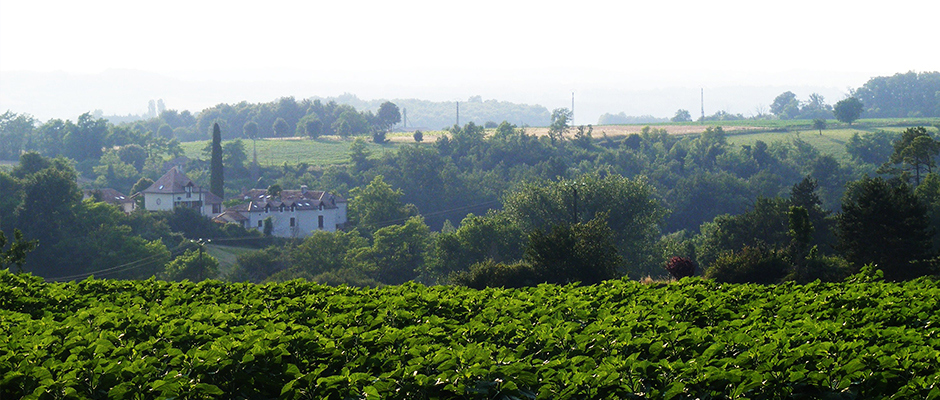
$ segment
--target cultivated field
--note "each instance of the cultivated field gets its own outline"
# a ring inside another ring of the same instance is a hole
[[[641,132],[644,127],[648,126],[658,129],[665,129],[667,133],[676,135],[695,134],[699,134],[703,132],[707,126],[720,126],[720,124],[710,124],[706,125],[692,124],[671,124],[667,125],[649,124],[644,124],[640,125],[611,125],[593,126],[593,137],[596,138],[602,137],[605,133],[610,137],[623,136]],[[727,133],[734,132],[767,130],[769,128],[764,127],[742,126],[723,126],[723,130]],[[540,136],[547,136],[548,132],[548,127],[526,127],[526,134]],[[577,132],[576,128],[571,128],[567,136],[572,136]]]
[[[66,283],[46,283],[39,278],[0,271],[0,398],[151,399],[173,398],[388,399],[635,399],[801,399],[940,399],[940,283],[925,278],[903,283],[885,283],[860,274],[843,283],[788,284],[767,286],[723,284],[697,278],[649,285],[627,280],[613,280],[591,286],[542,285],[530,288],[474,290],[458,287],[409,284],[372,289],[324,286],[299,280],[265,285],[223,283],[218,281],[190,282],[89,280]]]
[[[767,143],[792,140],[799,137],[825,153],[845,158],[845,143],[853,134],[885,130],[899,132],[910,126],[925,126],[933,132],[937,130],[934,126],[940,123],[940,118],[929,119],[865,119],[857,121],[851,126],[833,120],[827,121],[827,128],[821,134],[812,128],[812,120],[766,120],[710,121],[705,124],[690,123],[593,126],[593,136],[596,140],[604,135],[616,139],[635,133],[640,133],[645,126],[657,129],[665,129],[667,133],[678,135],[698,135],[708,127],[721,126],[728,136],[728,141],[737,145],[753,145],[758,139]],[[348,162],[352,139],[333,136],[327,136],[314,140],[303,138],[269,138],[256,141],[259,165],[267,166],[304,163],[312,165],[332,165]],[[395,151],[401,145],[415,145],[412,132],[394,132],[387,135],[388,143],[381,145],[374,144],[367,138],[366,148],[375,156],[387,151]],[[205,159],[203,151],[208,141],[181,143],[186,157]],[[434,142],[448,132],[442,131],[427,131],[420,145],[427,145]],[[548,127],[525,127],[526,134],[540,136],[547,135]],[[243,139],[250,161],[252,153],[252,141]],[[573,127],[566,136],[572,137],[577,130]]]

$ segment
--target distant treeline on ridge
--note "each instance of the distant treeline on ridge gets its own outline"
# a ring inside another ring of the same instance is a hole
[[[208,140],[208,130],[214,122],[219,122],[223,131],[232,138],[338,135],[344,136],[369,134],[376,124],[375,119],[382,104],[390,100],[363,100],[349,93],[336,97],[303,99],[298,101],[293,97],[283,97],[268,103],[250,103],[245,101],[234,104],[222,103],[194,114],[187,110],[179,111],[162,107],[152,108],[150,122],[162,125],[153,129],[168,138],[174,137],[181,141]],[[550,121],[550,113],[545,107],[492,100],[484,100],[479,96],[474,96],[465,102],[459,102],[459,124],[473,122],[481,126],[505,121],[522,126],[547,126]],[[414,99],[396,99],[391,101],[400,111],[402,121],[393,126],[391,130],[432,130],[447,129],[458,122],[457,102],[436,102]],[[133,122],[123,118],[117,118],[122,122]]]

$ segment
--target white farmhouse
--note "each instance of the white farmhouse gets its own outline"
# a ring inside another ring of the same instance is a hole
[[[273,226],[272,235],[280,237],[306,237],[319,230],[333,232],[341,228],[347,221],[347,201],[341,197],[324,191],[311,191],[303,184],[300,190],[282,190],[278,196],[269,195],[265,189],[253,189],[242,195],[246,203],[231,207],[213,220],[217,222],[230,222],[237,223],[248,229],[264,230],[264,219],[270,218]]]
[[[175,208],[180,207],[196,209],[200,214],[211,218],[223,213],[222,199],[203,188],[198,186],[177,168],[173,167],[169,171],[141,193],[144,197],[144,209],[151,211],[171,211]]]

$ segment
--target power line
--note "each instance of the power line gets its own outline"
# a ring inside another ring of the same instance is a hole
[[[77,278],[88,277],[92,275],[99,275],[103,276],[151,265],[159,261],[163,254],[156,254],[145,258],[133,261],[113,267],[94,271],[66,276],[48,278],[49,281],[59,281],[72,280]],[[174,257],[183,253],[180,250],[188,246],[184,243],[170,251],[170,258]]]

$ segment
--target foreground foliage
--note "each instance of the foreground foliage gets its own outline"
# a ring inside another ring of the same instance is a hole
[[[479,291],[455,287],[429,287],[413,284],[375,289],[336,288],[298,281],[266,285],[182,282],[90,280],[56,285],[31,276],[0,272],[0,398],[404,398],[792,398],[940,398],[940,283],[923,278],[900,284],[868,281],[860,275],[848,283],[768,286],[719,284],[694,278],[655,286],[614,279],[595,286],[541,286],[520,290],[490,289]]]

